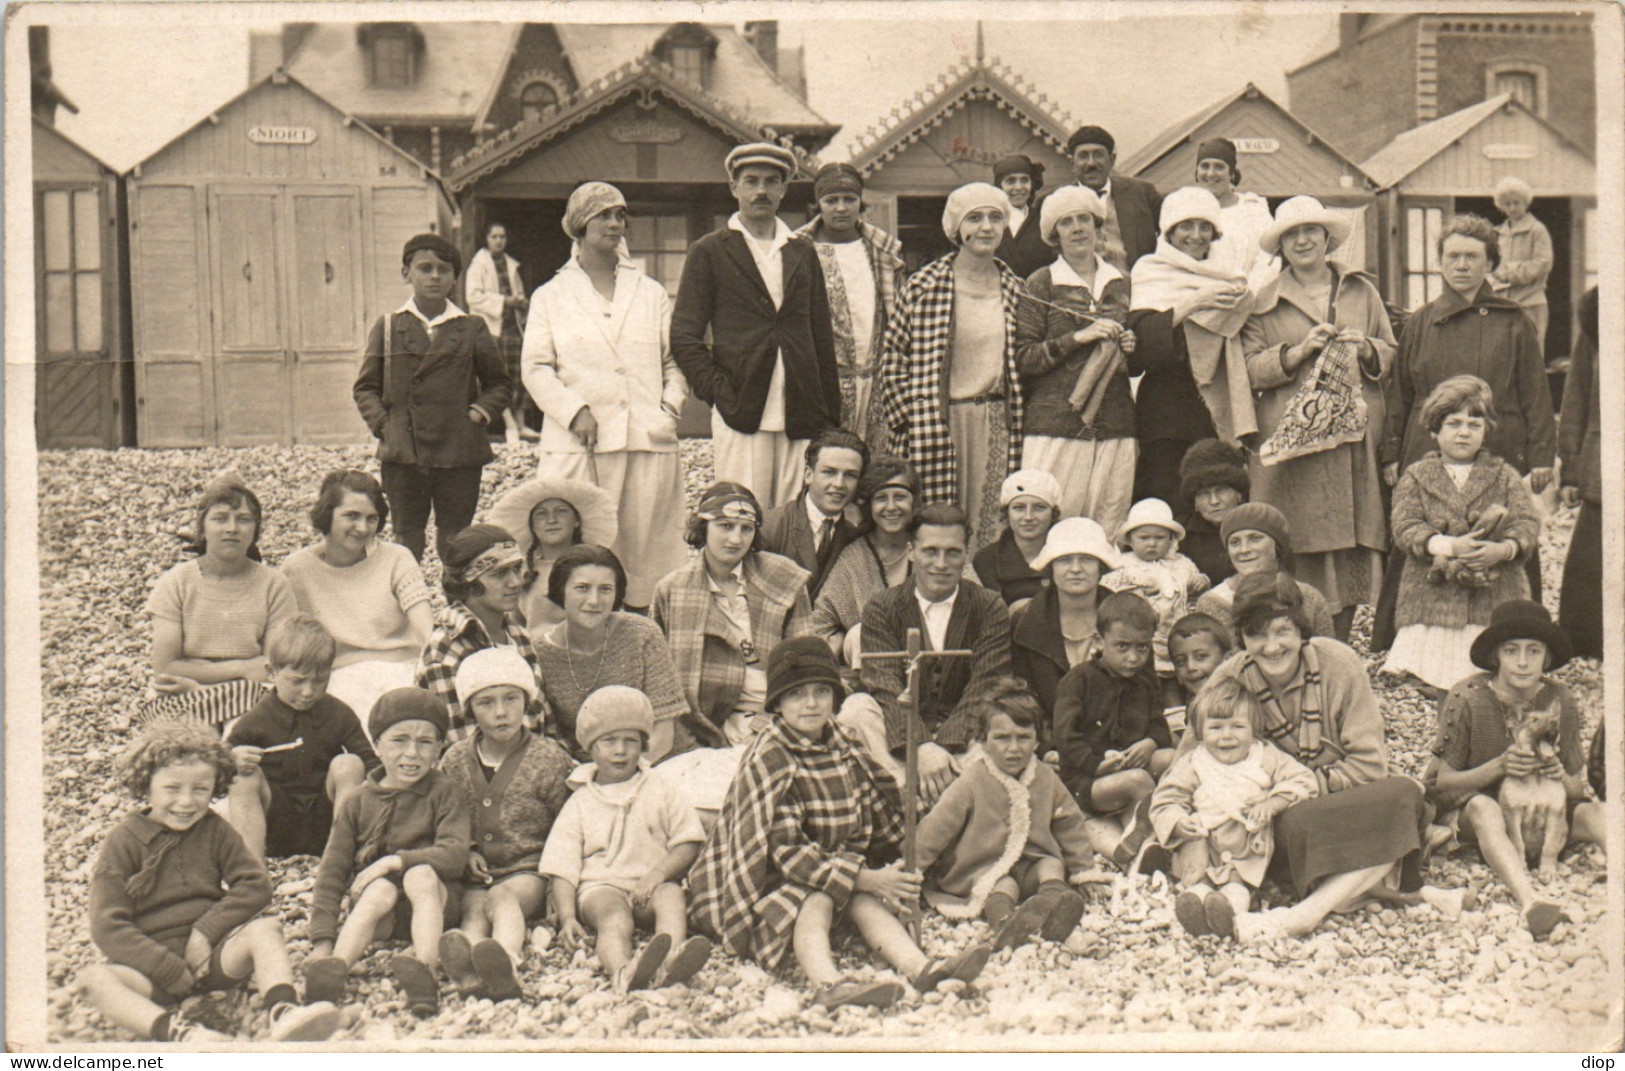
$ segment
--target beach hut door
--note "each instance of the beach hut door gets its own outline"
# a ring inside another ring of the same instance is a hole
[[[344,444],[368,442],[371,438],[352,400],[352,389],[365,336],[359,196],[352,190],[300,190],[290,190],[293,253],[290,289],[294,297],[292,318],[291,375],[293,435],[297,443]]]
[[[289,335],[282,256],[284,203],[280,188],[236,188],[211,190],[211,255],[216,289],[214,335],[216,340],[215,385],[216,442],[225,446],[284,443],[289,441]]]

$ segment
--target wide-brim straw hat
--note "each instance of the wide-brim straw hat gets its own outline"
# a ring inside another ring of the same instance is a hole
[[[1260,239],[1260,248],[1271,255],[1278,254],[1281,238],[1289,231],[1299,226],[1316,225],[1323,227],[1328,235],[1328,252],[1335,249],[1349,238],[1353,227],[1348,218],[1337,214],[1328,209],[1317,199],[1311,196],[1300,195],[1288,199],[1277,208],[1272,224],[1265,230]]]
[[[1113,540],[1119,547],[1127,545],[1129,536],[1137,527],[1148,526],[1159,527],[1169,532],[1176,541],[1182,541],[1186,535],[1185,527],[1175,520],[1170,506],[1163,500],[1155,498],[1147,498],[1133,504],[1125,520],[1116,531]]]
[[[564,478],[544,477],[526,481],[503,495],[488,511],[486,522],[505,528],[514,538],[523,554],[528,552],[534,539],[530,529],[530,515],[536,505],[548,499],[558,499],[569,503],[580,516],[583,543],[610,547],[618,535],[617,507],[607,491],[589,482]]]
[[[1512,600],[1499,604],[1492,612],[1490,624],[1474,640],[1469,651],[1472,663],[1482,669],[1493,671],[1496,665],[1496,650],[1509,640],[1527,639],[1538,640],[1546,646],[1549,654],[1549,669],[1555,669],[1568,663],[1573,655],[1572,642],[1560,626],[1553,622],[1545,606],[1531,600]]]
[[[1039,555],[1030,563],[1033,571],[1042,573],[1058,558],[1074,554],[1084,554],[1095,558],[1101,562],[1103,572],[1121,568],[1122,560],[1120,554],[1107,539],[1104,531],[1098,523],[1086,517],[1075,517],[1060,521],[1049,530],[1044,546]]]

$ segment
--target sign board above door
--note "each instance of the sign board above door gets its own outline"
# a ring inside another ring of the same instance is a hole
[[[309,145],[317,139],[317,131],[312,127],[290,126],[256,125],[248,130],[247,136],[250,141],[257,144],[292,145]]]

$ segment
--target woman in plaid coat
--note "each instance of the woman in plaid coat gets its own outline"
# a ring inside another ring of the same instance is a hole
[[[994,256],[1010,213],[1009,199],[998,187],[973,182],[950,195],[943,219],[944,231],[958,250],[925,266],[905,283],[887,333],[883,361],[883,414],[892,433],[894,449],[913,463],[921,475],[924,503],[955,502],[964,509],[974,526],[973,549],[992,543],[1000,531],[998,494],[1003,478],[1021,466],[1022,397],[1015,356],[1017,310],[1022,281]]]
[[[984,965],[991,949],[980,943],[949,959],[929,959],[908,935],[898,915],[921,894],[920,874],[903,869],[898,857],[905,826],[897,784],[862,748],[854,746],[834,724],[834,711],[845,693],[832,652],[823,641],[810,635],[782,643],[770,657],[768,706],[772,721],[751,744],[732,784],[722,813],[689,876],[691,921],[735,956],[752,957],[769,970],[777,970],[793,946],[797,962],[817,989],[813,1002],[829,1009],[849,1004],[887,1006],[903,994],[898,982],[848,980],[835,965],[828,938],[836,918],[850,919],[870,946],[923,993],[951,977],[970,982]]]

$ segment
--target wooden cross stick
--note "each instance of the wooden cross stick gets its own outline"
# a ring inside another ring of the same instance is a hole
[[[904,866],[912,872],[917,866],[917,804],[919,789],[919,773],[917,752],[921,742],[918,737],[921,724],[919,713],[919,667],[924,659],[974,657],[972,650],[924,651],[920,628],[910,628],[906,635],[905,650],[892,652],[863,652],[863,660],[905,660],[907,686],[897,699],[911,708],[905,718],[905,781],[903,793],[904,831]],[[917,914],[910,924],[912,935],[918,941],[919,920]]]

